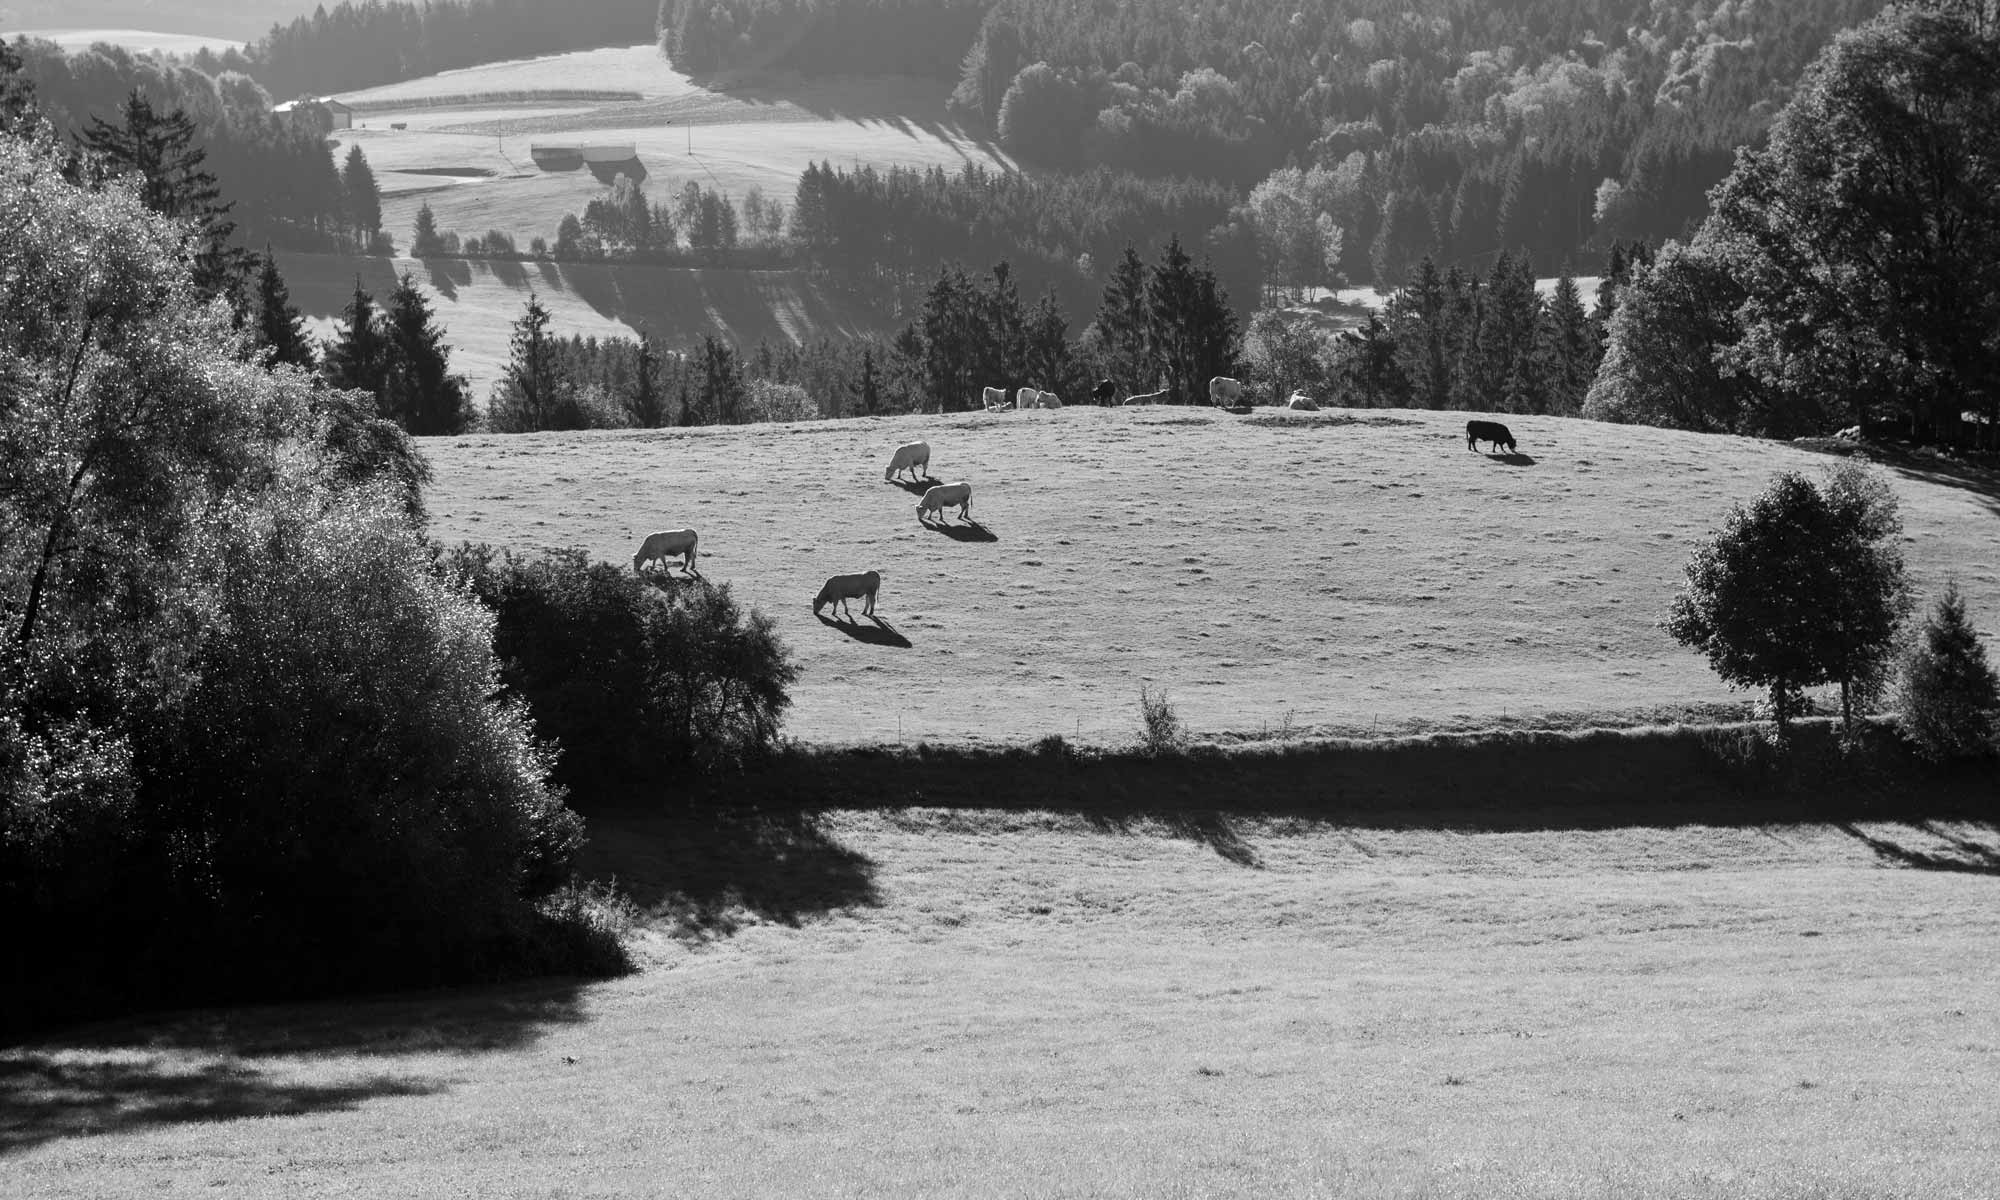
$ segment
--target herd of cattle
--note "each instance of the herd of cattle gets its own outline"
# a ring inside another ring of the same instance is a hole
[[[691,528],[655,532],[646,537],[632,559],[635,572],[643,573],[648,563],[671,569],[671,560],[679,557],[684,573],[694,577],[699,535]],[[815,617],[830,604],[852,619],[851,600],[863,600],[863,616],[872,616],[882,576],[879,570],[830,576],[813,599]],[[942,520],[945,509],[956,507],[962,520],[970,521],[971,484],[960,481],[926,487],[916,506],[917,521],[927,525],[934,515]],[[930,446],[921,440],[897,447],[884,473],[884,482],[900,482],[900,476],[919,483],[929,478]],[[1053,394],[1024,386],[1010,403],[1001,388],[984,388],[986,408],[1062,408],[1061,400]],[[1480,440],[1515,454],[1515,439],[1504,423],[1474,419],[1466,424],[1467,449],[1477,450]],[[1210,402],[1219,407],[1235,407],[1240,403],[1242,385],[1235,379],[1217,376],[1210,381]],[[1286,408],[1317,412],[1317,405],[1302,392],[1294,392]],[[1116,388],[1106,379],[1092,392],[1093,399],[1108,402]],[[1166,392],[1130,396],[1124,404],[1159,403]]]

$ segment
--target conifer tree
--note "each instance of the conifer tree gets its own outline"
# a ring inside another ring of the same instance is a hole
[[[1158,372],[1148,369],[1148,328],[1146,268],[1135,248],[1128,243],[1105,286],[1095,322],[1106,348],[1109,368],[1113,376],[1130,391],[1143,392],[1154,390]]]
[[[1968,616],[1956,583],[1949,584],[1925,622],[1918,641],[1904,665],[1900,701],[1902,728],[1926,756],[1938,761],[1992,755],[2000,732],[2000,683]]]
[[[220,201],[220,190],[214,175],[203,168],[207,152],[195,143],[197,131],[192,119],[180,109],[162,117],[135,89],[120,110],[121,123],[115,124],[94,116],[80,141],[96,158],[104,176],[137,175],[142,202],[153,211],[195,225],[194,283],[204,296],[231,295],[241,318],[246,308],[244,286],[254,261],[247,251],[227,245],[236,225],[226,217],[232,205]]]
[[[870,416],[877,412],[881,405],[880,384],[876,369],[872,348],[864,346],[859,376],[852,388],[856,397],[859,415]]]
[[[510,341],[511,355],[501,381],[495,386],[490,415],[496,429],[506,432],[529,432],[580,427],[582,414],[576,403],[575,385],[563,363],[559,341],[548,334],[551,316],[532,290],[521,315],[514,324]]]
[[[432,310],[407,271],[400,278],[383,319],[389,360],[383,404],[384,413],[413,435],[423,436],[461,433],[470,424],[472,414],[465,379],[449,371],[449,347],[442,342],[443,331],[433,323]]]
[[[314,366],[315,356],[299,310],[290,302],[288,290],[268,246],[261,259],[258,288],[256,343],[267,365],[285,363],[310,371]]]
[[[704,413],[716,424],[738,424],[746,418],[747,388],[733,350],[725,342],[704,334],[701,351],[701,387],[698,402]]]
[[[374,174],[359,144],[352,146],[343,166],[341,177],[345,211],[349,225],[354,231],[359,245],[366,250],[380,228],[382,216],[380,194]]]
[[[1542,355],[1549,396],[1547,410],[1558,415],[1573,416],[1579,412],[1595,374],[1600,355],[1600,348],[1575,280],[1565,265],[1547,304]]]
[[[372,296],[363,289],[357,276],[353,297],[345,310],[334,341],[324,352],[321,373],[331,387],[365,391],[379,401],[384,392],[389,366],[389,353]]]
[[[416,216],[410,249],[411,256],[420,259],[440,256],[443,252],[443,242],[436,228],[434,214],[428,203],[423,202]]]
[[[643,428],[656,428],[666,423],[669,415],[665,394],[660,389],[660,356],[649,333],[642,333],[635,351],[635,359],[631,381],[623,393],[627,414],[634,425]]]

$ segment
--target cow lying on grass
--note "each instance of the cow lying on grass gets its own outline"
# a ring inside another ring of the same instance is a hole
[[[1506,452],[1511,454],[1516,452],[1515,440],[1506,426],[1499,422],[1476,420],[1468,421],[1466,428],[1468,449],[1478,450],[1477,443],[1482,440],[1491,443],[1496,450],[1504,445]]]

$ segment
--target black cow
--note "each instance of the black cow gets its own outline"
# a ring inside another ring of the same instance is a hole
[[[1490,421],[1473,420],[1468,422],[1466,427],[1468,450],[1477,450],[1477,442],[1483,440],[1492,444],[1497,449],[1503,445],[1509,454],[1515,453],[1516,447],[1515,440],[1506,426],[1502,423]]]
[[[1116,393],[1116,387],[1113,381],[1109,379],[1103,379],[1095,386],[1091,393],[1091,398],[1094,403],[1101,405],[1109,405],[1113,403]]]

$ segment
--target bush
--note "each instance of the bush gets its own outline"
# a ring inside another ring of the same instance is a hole
[[[1140,701],[1142,722],[1141,747],[1146,753],[1157,755],[1172,753],[1183,746],[1186,735],[1181,718],[1170,702],[1167,691],[1163,688],[1157,693],[1153,693],[1142,683]]]
[[[751,380],[748,420],[754,422],[787,422],[819,419],[823,415],[804,387],[796,384],[779,383],[762,379]]]
[[[1963,600],[1955,584],[1948,586],[1924,624],[1921,635],[1904,664],[1900,697],[1901,727],[1927,758],[1939,761],[1992,755],[2000,728],[2000,683],[1966,614]]]
[[[775,742],[798,671],[766,616],[741,612],[726,586],[662,576],[650,580],[571,548],[532,559],[500,556],[485,546],[462,546],[441,558],[444,570],[463,576],[497,615],[496,649],[504,661],[502,680],[527,703],[540,732],[560,746],[555,777],[581,797],[594,797],[616,788],[659,781],[668,767],[713,767],[764,752]]]

